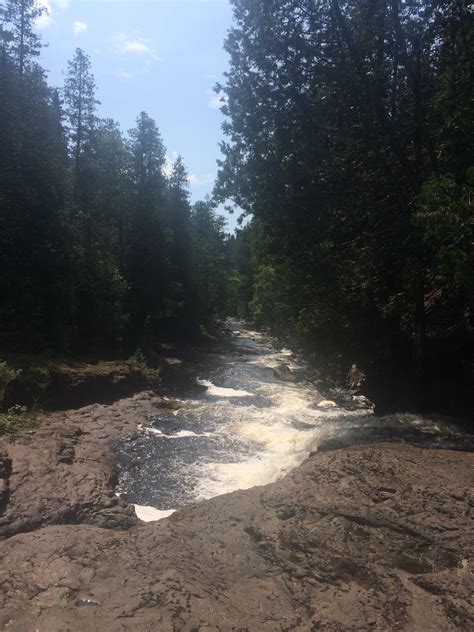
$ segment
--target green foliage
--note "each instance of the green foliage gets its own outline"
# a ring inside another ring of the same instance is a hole
[[[17,378],[20,374],[22,370],[17,370],[9,366],[6,361],[0,360],[0,409],[2,404],[5,392],[5,390],[10,382]]]
[[[47,12],[47,9],[34,0],[6,0],[1,10],[0,15],[4,14],[5,20],[2,25],[7,25],[4,34],[7,49],[12,59],[14,60],[21,75],[29,68],[32,62],[32,58],[36,57],[40,54],[41,46],[41,42],[40,38],[35,31],[35,23],[38,18]]]
[[[29,366],[27,371],[28,379],[36,385],[39,389],[44,390],[50,385],[51,381],[51,374],[49,369],[47,366],[37,365]]]
[[[259,322],[290,332],[309,347],[343,349],[347,353],[369,353],[369,342],[376,341],[377,353],[385,354],[387,344],[395,351],[407,341],[416,341],[418,361],[422,362],[425,333],[439,335],[440,331],[470,331],[473,292],[472,185],[466,175],[472,160],[474,120],[472,107],[472,14],[465,3],[424,0],[418,3],[287,0],[232,0],[235,21],[225,45],[230,57],[230,69],[218,90],[225,96],[226,134],[216,192],[219,201],[230,199],[253,220],[248,231],[256,237],[250,258],[252,273],[233,275],[236,290],[245,277],[251,279],[254,294],[249,300],[251,315]],[[434,304],[443,303],[443,326]]]
[[[131,368],[142,373],[142,374],[146,376],[151,386],[158,386],[160,382],[160,372],[159,368],[151,368],[149,365],[145,355],[141,349],[138,347],[134,353],[127,361]]]
[[[288,287],[285,285],[288,279],[286,266],[284,262],[280,263],[273,261],[264,264],[260,266],[255,277],[253,298],[249,305],[251,318],[257,323],[260,324],[272,323],[275,329],[281,333],[287,331],[288,326],[291,322],[291,310],[288,299]]]
[[[190,274],[189,278],[192,288],[191,305],[196,322],[208,324],[216,319],[226,315],[229,304],[230,293],[229,280],[230,274],[228,245],[224,231],[224,220],[216,214],[212,204],[208,202],[197,202],[191,210],[189,238],[190,242]]]
[[[24,406],[16,405],[8,409],[7,413],[0,413],[0,436],[4,434],[10,434],[34,428],[40,424],[42,419],[41,414],[36,411],[30,411]]]
[[[473,295],[474,291],[474,188],[474,169],[470,169],[466,183],[457,184],[453,176],[436,176],[426,182],[416,202],[416,211],[413,217],[413,224],[421,234],[426,252],[431,261],[431,272],[434,282],[457,285]]]
[[[0,194],[0,296],[0,342],[19,351],[94,353],[143,343],[150,334],[162,335],[163,320],[167,322],[166,334],[175,331],[184,332],[223,313],[225,301],[225,236],[217,218],[213,218],[208,238],[194,231],[186,169],[181,156],[175,162],[169,174],[166,169],[166,150],[156,123],[146,112],[140,112],[134,129],[124,136],[115,120],[97,118],[96,86],[89,56],[78,48],[68,65],[63,92],[48,87],[43,69],[32,61],[42,45],[33,24],[42,11],[35,2],[9,0],[1,10],[0,45]],[[215,290],[211,275],[219,274]],[[218,259],[214,268],[210,260],[215,254]]]
[[[137,348],[133,355],[127,360],[128,364],[134,369],[142,371],[146,371],[149,367],[145,356],[143,352],[140,348]]]

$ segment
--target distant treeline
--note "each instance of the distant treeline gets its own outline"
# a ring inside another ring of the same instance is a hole
[[[474,29],[472,3],[462,0],[319,0],[232,0],[235,21],[226,41],[231,66],[220,92],[225,105],[227,141],[222,144],[223,154],[217,192],[222,199],[230,198],[254,220],[239,235],[241,300],[241,312],[281,333],[295,337],[314,353],[378,359],[388,363],[400,360],[422,372],[425,366],[442,372],[445,358],[460,379],[473,372],[472,359],[474,322],[473,97]]]
[[[352,0],[233,0],[234,24],[225,43],[231,63],[220,91],[226,120],[215,202],[233,201],[251,221],[230,238],[210,201],[190,205],[186,170],[180,157],[169,167],[157,124],[144,111],[126,137],[115,122],[98,118],[94,79],[87,55],[79,48],[70,63],[63,88],[50,89],[36,60],[42,45],[33,27],[40,10],[33,0],[0,2],[0,343],[5,346],[64,351],[98,347],[139,346],[145,336],[167,331],[192,331],[229,312],[247,317],[299,342],[306,350],[342,363],[358,358],[405,364],[422,374],[424,367],[472,377],[474,317],[473,108],[473,12],[466,0]]]
[[[79,48],[69,63],[63,88],[55,90],[47,85],[44,69],[37,63],[42,44],[33,27],[42,10],[34,0],[10,0],[0,5],[0,345],[22,351],[83,352],[140,345],[144,337],[165,330],[167,334],[192,332],[221,315],[226,310],[229,240],[222,221],[208,201],[190,205],[187,172],[180,156],[168,166],[165,148],[155,121],[144,112],[139,114],[135,127],[124,136],[115,120],[98,118],[96,88],[88,56]]]

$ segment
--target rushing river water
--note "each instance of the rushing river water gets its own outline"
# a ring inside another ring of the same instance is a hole
[[[118,493],[136,505],[138,516],[145,520],[159,519],[190,503],[232,491],[272,482],[302,462],[310,453],[329,440],[345,444],[365,443],[371,441],[404,441],[434,447],[470,448],[472,441],[455,423],[437,416],[432,417],[404,414],[376,417],[371,404],[363,398],[346,393],[332,401],[325,400],[311,382],[287,383],[275,377],[272,369],[286,363],[292,370],[305,369],[288,350],[275,350],[270,337],[245,328],[242,324],[231,321],[233,351],[219,355],[209,353],[204,362],[196,366],[195,388],[188,392],[184,388],[176,410],[161,409],[153,418],[145,420],[135,435],[120,445]]]

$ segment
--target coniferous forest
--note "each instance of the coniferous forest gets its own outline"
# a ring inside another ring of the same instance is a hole
[[[180,156],[170,165],[166,163],[166,151],[157,123],[144,112],[138,114],[135,127],[124,134],[115,120],[99,118],[93,70],[88,55],[79,48],[67,65],[64,86],[55,89],[48,86],[44,69],[37,62],[42,43],[33,26],[41,11],[32,0],[8,0],[2,9],[0,39],[0,206],[0,243],[1,271],[0,337],[2,346],[24,351],[72,352],[136,347],[154,328],[167,327],[185,334],[223,314],[226,298],[224,221],[216,215],[210,202],[190,205],[186,167]]]
[[[386,1],[233,0],[235,24],[225,43],[232,64],[224,85],[219,86],[227,114],[217,194],[222,200],[230,198],[254,220],[238,237],[244,279],[251,279],[251,287],[244,284],[245,303],[252,318],[284,334],[291,331],[308,351],[335,357],[371,359],[381,365],[396,365],[413,378],[437,379],[448,374],[461,384],[472,384],[474,315],[473,108],[473,16],[471,3],[460,0]],[[252,266],[248,274],[249,252]]]
[[[170,169],[157,122],[141,111],[134,127],[125,134],[115,120],[99,118],[93,71],[88,55],[79,48],[68,63],[63,87],[50,87],[38,59],[42,43],[33,25],[41,10],[33,0],[7,0],[2,7],[0,38],[0,208],[0,337],[3,348],[58,353],[137,348],[145,336],[171,330],[183,335],[207,326],[229,313],[246,318],[301,346],[306,353],[343,369],[353,361],[400,367],[416,378],[446,374],[466,384],[472,377],[474,286],[473,149],[473,15],[465,0],[381,1],[233,0],[234,22],[224,45],[231,61],[224,83],[216,86],[225,116],[219,173],[213,199],[191,205],[185,164],[179,156]],[[247,222],[229,236],[215,204],[230,203]]]

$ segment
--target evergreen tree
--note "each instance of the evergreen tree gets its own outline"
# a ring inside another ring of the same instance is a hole
[[[47,12],[46,8],[40,5],[34,0],[6,0],[1,16],[3,24],[2,28],[8,35],[4,40],[10,55],[16,64],[20,74],[23,75],[26,69],[31,63],[33,58],[39,56],[42,44],[40,38],[34,30],[34,23],[40,16]]]
[[[28,350],[74,351],[83,354],[141,344],[150,333],[163,334],[162,325],[167,320],[174,331],[179,320],[181,332],[186,322],[195,323],[197,315],[185,310],[197,304],[196,278],[190,274],[190,257],[202,271],[198,255],[205,257],[204,251],[194,248],[187,175],[182,158],[175,161],[170,178],[165,175],[166,152],[156,123],[143,111],[137,119],[137,125],[125,140],[116,122],[96,118],[96,88],[88,55],[78,48],[69,66],[62,99],[59,91],[48,87],[43,69],[32,61],[42,45],[33,30],[33,22],[42,14],[34,2],[16,0],[1,7],[0,17],[0,206],[0,260],[3,272],[0,278],[0,339],[3,344]],[[223,238],[217,230],[208,243],[222,244]],[[200,316],[208,322],[210,305]]]
[[[227,142],[222,144],[223,153],[217,190],[218,199],[230,198],[254,219],[259,253],[255,263],[256,293],[250,307],[269,323],[294,332],[320,351],[326,346],[379,356],[386,354],[387,344],[395,355],[407,339],[413,341],[419,371],[423,366],[425,331],[434,331],[440,309],[426,300],[439,285],[436,276],[426,206],[428,197],[439,206],[432,196],[451,187],[441,174],[455,173],[457,184],[467,186],[472,150],[472,110],[466,110],[472,88],[472,64],[467,60],[472,49],[472,17],[465,2],[424,0],[416,3],[324,0],[316,3],[306,0],[233,0],[235,23],[225,44],[232,63],[224,84]],[[453,299],[451,318],[463,330],[469,329],[471,308]],[[275,277],[283,310],[266,310],[274,294]],[[444,198],[441,225],[453,210]],[[450,232],[452,249],[460,254],[459,241]],[[467,199],[460,189],[456,192],[457,199]],[[450,278],[449,285],[459,285],[459,279]]]
[[[132,202],[130,237],[127,253],[127,275],[130,285],[129,303],[133,329],[138,332],[143,332],[146,324],[160,315],[166,279],[166,265],[164,257],[164,245],[163,220],[166,195],[166,183],[163,171],[166,159],[166,152],[157,126],[154,120],[142,111],[137,119],[137,127],[129,131],[132,160],[131,180]]]
[[[230,259],[227,238],[224,230],[225,220],[216,214],[211,201],[200,201],[193,205],[190,220],[190,265],[191,281],[194,295],[187,300],[193,299],[191,307],[196,323],[212,323],[218,318],[225,316],[230,305],[231,298],[229,285],[231,281]],[[237,314],[237,310],[233,313]]]
[[[66,112],[69,124],[71,146],[74,159],[75,187],[76,201],[79,196],[84,185],[84,175],[85,167],[83,158],[86,150],[90,150],[96,121],[96,108],[99,103],[95,96],[96,88],[94,77],[91,71],[90,59],[81,48],[77,48],[73,59],[68,62],[68,70],[64,87],[64,94],[66,105]]]
[[[16,60],[7,55],[0,68],[0,131],[2,138],[0,154],[0,249],[2,260],[0,326],[2,338],[15,340],[20,346],[64,348],[67,344],[71,320],[72,305],[69,287],[70,263],[66,232],[65,211],[68,187],[67,156],[54,94],[46,84],[42,70],[37,66],[25,65],[22,77]]]
[[[189,260],[190,240],[189,228],[191,209],[189,201],[189,188],[188,175],[182,157],[178,156],[174,161],[168,183],[167,215],[168,239],[168,256],[170,263],[168,271],[168,292],[167,310],[169,316],[182,316],[186,305],[186,297],[189,293],[190,285],[190,264]]]

